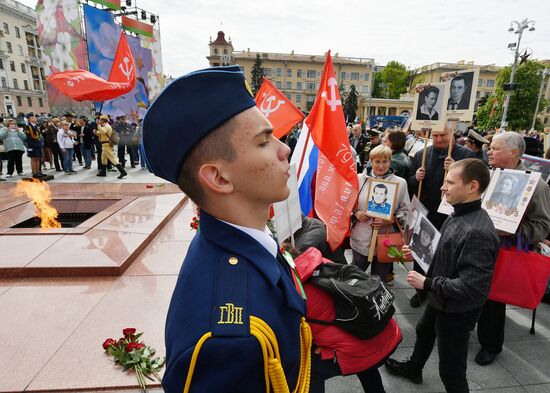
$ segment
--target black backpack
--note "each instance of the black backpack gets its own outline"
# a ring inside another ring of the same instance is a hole
[[[395,296],[384,284],[379,277],[369,275],[355,265],[346,265],[334,263],[326,263],[321,265],[314,272],[309,281],[331,295],[334,302],[335,312],[335,318],[332,322],[307,318],[309,322],[327,325],[334,325],[339,327],[359,338],[364,339],[374,337],[383,330],[395,312],[393,304]]]

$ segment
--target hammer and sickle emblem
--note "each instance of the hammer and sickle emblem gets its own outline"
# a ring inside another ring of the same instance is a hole
[[[337,106],[341,105],[341,101],[340,99],[336,99],[337,95],[336,94],[337,80],[333,77],[332,77],[328,80],[328,84],[330,88],[330,93],[331,93],[329,98],[327,98],[327,91],[323,91],[321,95],[325,99],[326,103],[330,106],[331,110],[332,111],[336,111]]]
[[[269,118],[270,114],[276,112],[285,101],[283,100],[277,100],[274,107],[272,107],[272,102],[277,99],[276,98],[275,96],[271,96],[268,98],[261,104],[260,109],[263,114],[267,117]],[[266,102],[267,103],[267,107],[265,107]]]
[[[132,71],[133,71],[133,65],[128,63],[130,62],[130,61],[128,57],[125,57],[123,58],[124,68],[122,63],[119,63],[119,68],[124,75],[125,75],[128,81],[130,80],[130,76]]]

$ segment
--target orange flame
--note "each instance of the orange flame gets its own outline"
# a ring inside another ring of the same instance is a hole
[[[35,206],[36,211],[35,215],[41,219],[41,228],[61,228],[61,224],[57,220],[58,212],[54,207],[50,205],[52,195],[47,183],[32,178],[32,181],[18,181],[16,188],[16,195],[20,196],[26,194]]]

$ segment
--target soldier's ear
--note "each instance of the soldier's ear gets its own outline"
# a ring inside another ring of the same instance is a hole
[[[219,194],[230,194],[233,190],[233,185],[227,177],[224,172],[221,165],[218,163],[207,163],[202,165],[199,169],[197,178],[203,189]]]

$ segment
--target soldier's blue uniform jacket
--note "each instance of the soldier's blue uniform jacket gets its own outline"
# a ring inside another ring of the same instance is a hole
[[[201,209],[200,230],[192,241],[181,269],[168,312],[166,327],[167,368],[162,382],[165,391],[181,393],[184,387],[193,351],[198,340],[207,332],[212,332],[213,336],[205,342],[199,354],[191,385],[190,392],[255,392],[265,392],[264,365],[259,343],[250,333],[249,316],[255,316],[265,321],[275,333],[280,348],[281,360],[290,390],[296,386],[300,365],[300,319],[305,313],[305,302],[298,293],[286,268],[256,240],[244,232],[213,217]]]

